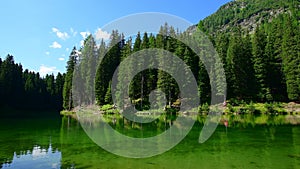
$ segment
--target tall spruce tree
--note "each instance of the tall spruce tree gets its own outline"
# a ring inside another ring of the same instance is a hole
[[[259,27],[258,27],[255,32],[253,36],[252,43],[252,50],[254,67],[256,82],[257,95],[257,99],[261,101],[270,101],[273,99],[268,86],[267,81],[267,74],[269,63],[268,57],[267,57],[265,53],[267,42],[266,34],[265,34],[263,25]]]
[[[124,46],[124,37],[119,35],[118,31],[117,30],[113,30],[111,34],[109,46],[108,45],[107,51],[96,71],[95,84],[95,89],[96,101],[98,105],[103,105],[108,103],[105,100],[105,96],[109,87],[109,83],[111,80],[113,76],[114,72],[119,64],[121,59],[121,50]]]
[[[228,86],[228,94],[229,98],[245,99],[249,99],[252,97],[253,91],[252,87],[253,85],[253,72],[251,58],[251,53],[250,42],[249,37],[242,38],[242,34],[240,29],[239,29],[231,36],[230,40],[227,53],[227,58],[228,72],[229,76],[227,80]]]
[[[75,66],[77,64],[78,56],[78,52],[76,49],[76,47],[74,47],[69,57],[69,59],[67,63],[67,69],[64,83],[63,90],[63,108],[67,110],[71,110],[73,107],[72,89],[73,77]]]
[[[281,23],[283,19],[280,15],[277,19],[275,19],[269,27],[267,34],[265,51],[265,55],[268,61],[268,65],[266,68],[267,75],[267,79],[266,81],[267,85],[270,89],[271,96],[273,97],[268,100],[282,101],[286,101],[287,99],[287,95],[285,82],[285,78],[282,69],[283,71],[282,62],[282,35],[283,29]]]
[[[128,84],[130,84],[130,79],[127,78],[132,75],[132,71],[134,70],[133,64],[129,61],[128,60],[129,64],[125,67],[119,67],[118,77],[116,89],[117,89],[116,92],[115,96],[117,100],[117,105],[121,107],[122,108],[128,104],[130,104],[130,98],[126,98],[124,92],[128,92],[129,97],[133,98],[134,94],[134,87],[136,86],[130,85],[129,85],[129,89],[125,88],[125,87],[124,83]],[[121,61],[125,60],[132,52],[132,38],[130,37],[126,42],[122,50],[121,51]],[[128,101],[128,103],[124,103],[127,101]]]
[[[287,92],[289,100],[294,101],[300,101],[300,96],[299,83],[297,83],[300,75],[299,68],[300,59],[299,56],[299,51],[297,51],[298,47],[297,46],[297,41],[294,27],[292,19],[290,16],[286,16],[285,19],[285,29],[283,37],[282,50],[283,69],[285,76],[286,80]]]
[[[82,102],[84,102],[83,104],[89,105],[94,103],[95,90],[95,86],[94,84],[97,64],[98,56],[96,43],[92,35],[90,35],[85,39],[84,44],[81,50],[80,69],[81,77],[83,80],[82,90],[84,91],[83,94]]]

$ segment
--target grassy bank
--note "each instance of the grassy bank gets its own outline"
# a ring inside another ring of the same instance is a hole
[[[224,114],[280,114],[284,115],[289,114],[300,114],[300,104],[294,103],[295,102],[285,103],[281,102],[263,103],[257,103],[249,102],[251,103],[242,102],[238,103],[230,102],[228,101],[224,107]],[[100,111],[98,111],[102,114],[117,114],[120,112],[117,108],[112,105],[104,105],[100,107]],[[209,113],[210,106],[208,104],[204,104],[195,109],[194,109],[189,112],[192,112],[200,114],[205,114]],[[72,110],[70,111],[64,110],[59,113],[64,116],[69,116],[76,117],[76,112]],[[169,109],[165,109],[166,113],[173,114],[177,112],[179,110],[176,108],[167,108]],[[144,112],[154,113],[153,110],[148,110],[150,111],[146,111]],[[163,111],[165,110],[160,110]]]
[[[231,102],[227,102],[225,108],[224,113],[227,114],[284,114],[300,114],[300,104],[294,103],[295,102],[285,103],[280,102],[264,103],[255,103],[251,102],[249,103],[243,102],[237,103]],[[207,104],[203,104],[205,105],[200,106],[198,110],[198,113],[207,113],[209,110],[209,105]]]
[[[62,110],[61,112],[60,110],[60,115],[65,116],[69,116],[75,119],[77,119],[77,116],[75,111],[71,110],[70,111],[66,110]]]

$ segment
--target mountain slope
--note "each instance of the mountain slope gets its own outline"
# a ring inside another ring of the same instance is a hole
[[[223,5],[218,11],[199,22],[197,27],[209,35],[224,65],[227,84],[227,94],[228,98],[234,98],[240,100],[254,100],[262,102],[271,101],[293,101],[300,102],[300,29],[300,0],[236,0]],[[195,26],[188,28],[190,32],[196,29]]]
[[[203,20],[199,22],[198,27],[205,32],[214,35],[220,32],[228,32],[234,27],[239,26],[246,30],[250,32],[254,32],[258,25],[263,22],[270,22],[281,14],[288,13],[293,15],[300,16],[300,0],[235,0],[224,5],[215,13],[209,16]]]

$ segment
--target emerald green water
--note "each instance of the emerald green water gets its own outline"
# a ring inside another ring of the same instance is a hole
[[[241,168],[249,169],[253,168],[294,169],[300,168],[300,116],[269,116],[265,115],[257,116],[253,116],[249,115],[245,116],[238,115],[236,116],[225,116],[229,121],[229,125],[226,132],[226,127],[221,123],[211,138],[206,142],[202,144],[198,144],[198,139],[205,117],[199,117],[197,122],[186,138],[171,150],[160,155],[149,158],[141,159],[133,159],[117,156],[104,150],[91,141],[76,120],[67,117],[50,118],[0,119],[0,168],[23,168],[27,169],[40,168],[118,168],[126,169],[131,168],[196,168],[212,169]],[[142,132],[142,129],[135,128],[134,130],[138,133]]]

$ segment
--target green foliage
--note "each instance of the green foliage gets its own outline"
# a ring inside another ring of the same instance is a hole
[[[209,112],[209,104],[207,103],[202,104],[200,107],[199,105],[199,111],[198,109],[199,113],[206,114]]]
[[[66,116],[72,116],[76,114],[76,112],[64,110],[63,109],[60,113],[61,115]]]
[[[21,64],[15,64],[13,55],[8,55],[5,60],[0,59],[0,107],[6,109],[4,108],[9,108],[25,110],[60,110],[62,107],[62,91],[64,80],[64,75],[59,73],[55,79],[54,75],[47,75],[44,77],[40,77],[39,73],[31,72],[27,68],[24,72]]]
[[[283,67],[283,71],[285,75],[286,81],[287,92],[289,100],[294,101],[300,101],[300,87],[299,89],[300,83],[299,85],[300,71],[299,67],[300,63],[299,46],[298,42],[300,40],[295,38],[299,38],[299,33],[300,35],[299,28],[300,24],[298,22],[295,27],[293,24],[293,19],[296,20],[295,18],[291,18],[290,16],[286,16],[285,22],[285,29],[283,37],[282,52]]]
[[[265,54],[266,40],[266,36],[263,27],[258,27],[260,28],[257,28],[252,40],[252,48],[253,60],[255,75],[256,88],[258,92],[256,98],[262,101],[270,100],[273,98],[270,94],[270,89],[267,85],[267,68],[269,63]]]
[[[254,103],[251,101],[246,107],[246,113],[248,113],[253,114],[257,112],[255,108]]]
[[[100,107],[100,111],[102,111],[107,114],[114,114],[119,113],[119,110],[114,107],[115,106],[110,104],[106,104]]]
[[[106,105],[101,106],[100,110],[102,111],[106,111],[112,109],[113,109],[113,105],[109,104],[104,104]]]
[[[99,51],[99,55],[103,55],[103,59],[101,61],[100,65],[98,65],[98,69],[96,70],[95,81],[95,87],[96,103],[100,105],[107,104],[107,102],[105,102],[105,96],[109,87],[109,82],[110,82],[115,70],[119,64],[121,59],[121,50],[124,46],[124,41],[123,36],[119,35],[118,31],[114,30],[111,34],[111,40],[108,47],[108,52],[100,53]]]
[[[227,103],[227,107],[226,105],[227,109],[224,111],[227,113],[234,113],[238,112],[239,108],[239,107],[236,106],[238,105],[235,106],[230,103]]]
[[[109,104],[112,104],[113,103],[112,99],[111,86],[111,82],[110,80],[107,91],[105,95],[105,100],[104,101]]]
[[[295,0],[262,0],[264,1],[258,0],[241,0],[237,1],[232,1],[224,5],[215,13],[200,21],[198,25],[199,29],[207,33],[215,35],[221,32],[231,32],[234,28],[234,27],[238,25],[245,20],[249,20],[252,17],[256,17],[256,23],[261,22],[268,22],[268,20],[274,18],[274,11],[281,10],[285,10],[289,9],[289,10],[293,11],[293,14],[297,14],[299,17],[299,6],[300,2]]]
[[[299,9],[300,2],[291,0],[285,1],[281,0],[277,1],[272,0],[260,1],[241,0],[231,2],[223,6],[214,14],[199,22],[198,27],[212,37],[217,51],[223,62],[226,75],[227,87],[227,99],[231,99],[266,102],[267,101],[300,101],[299,92],[300,61],[299,52],[299,41],[300,37],[299,26],[299,12],[295,12]],[[253,17],[256,17],[256,22],[251,21]],[[245,23],[250,24],[245,27]]]
[[[231,2],[223,6],[214,14],[199,22],[198,28],[205,31],[212,40],[223,63],[219,63],[218,67],[224,67],[227,84],[227,97],[223,100],[230,100],[229,111],[233,112],[241,111],[250,113],[265,112],[269,108],[262,106],[257,106],[252,102],[293,101],[300,101],[299,96],[300,82],[299,71],[299,32],[298,28],[299,26],[299,13],[295,10],[300,2],[285,1],[281,0],[277,1],[272,0],[260,1],[241,0]],[[181,59],[185,62],[193,73],[198,83],[198,90],[201,105],[205,105],[210,102],[211,90],[210,82],[214,80],[219,93],[224,92],[220,90],[225,86],[221,82],[223,77],[217,69],[215,79],[209,79],[208,73],[204,65],[193,51],[184,44],[173,38],[187,36],[186,33],[176,33],[174,29],[166,24],[160,28],[159,34],[155,35],[142,34],[138,33],[133,44],[131,37],[126,42],[115,30],[112,34],[112,41],[107,48],[111,50],[107,53],[97,71],[96,80],[96,98],[99,105],[111,103],[106,94],[111,90],[109,84],[113,72],[118,64],[132,53],[145,49],[152,48],[158,48],[173,52]],[[176,82],[168,73],[161,70],[144,70],[136,75],[130,83],[129,90],[129,98],[125,98],[121,91],[126,91],[120,83],[116,87],[116,96],[120,102],[129,101],[120,106],[125,106],[136,100],[140,100],[137,104],[140,108],[147,107],[149,103],[149,95],[152,90],[159,89],[165,93],[167,107],[171,107],[172,103],[180,98],[180,92]],[[142,58],[138,64],[131,63],[123,70],[119,70],[118,75],[118,81],[126,81],[126,77],[134,71],[136,67],[143,65],[144,61]],[[254,17],[256,20],[255,25],[250,28],[240,24]],[[158,59],[159,64],[168,63],[172,69],[176,69],[176,65],[170,61]],[[291,11],[291,17],[288,17],[288,11]],[[156,53],[162,58],[163,53]],[[282,25],[288,25],[287,29]],[[143,58],[147,59],[147,53]],[[272,12],[277,14],[269,14]]]
[[[73,77],[75,66],[77,62],[78,58],[78,53],[76,49],[76,47],[74,47],[69,57],[69,59],[67,63],[67,70],[64,84],[63,85],[63,94],[62,92],[63,98],[63,108],[66,110],[70,110],[73,108],[73,104],[72,91]]]
[[[285,102],[289,101],[300,102],[300,38],[299,21],[300,15],[299,8],[300,2],[293,0],[237,0],[223,6],[214,14],[199,22],[198,28],[206,32],[213,42],[222,62],[213,66],[224,67],[227,85],[227,96],[224,100],[230,100],[227,106],[227,112],[241,112],[254,113],[258,112],[267,113],[284,112],[284,108],[280,105],[273,104],[273,102]],[[21,64],[15,64],[13,57],[9,54],[5,60],[0,59],[0,106],[8,107],[45,108],[61,108],[62,104],[64,109],[70,110],[74,107],[72,86],[74,73],[76,66],[80,66],[81,70],[78,74],[78,78],[85,93],[91,93],[96,95],[96,104],[101,105],[112,105],[112,94],[111,82],[114,72],[122,60],[126,59],[132,53],[151,48],[158,48],[171,52],[184,61],[193,74],[198,84],[198,91],[201,105],[198,112],[208,112],[211,93],[210,81],[216,81],[217,95],[226,91],[221,91],[226,84],[222,84],[224,76],[220,70],[216,70],[216,75],[210,80],[204,64],[190,48],[174,37],[184,38],[189,37],[188,33],[179,33],[166,24],[160,27],[159,34],[153,35],[146,32],[142,35],[138,32],[133,43],[131,37],[125,41],[124,36],[116,30],[112,31],[110,41],[107,46],[102,39],[98,48],[92,35],[87,37],[82,48],[78,51],[74,48],[69,57],[66,74],[50,75],[43,77],[36,73],[23,69]],[[179,99],[183,99],[180,95],[179,87],[174,78],[165,71],[152,69],[145,70],[139,73],[130,81],[126,78],[133,73],[136,68],[141,68],[149,56],[145,52],[138,63],[130,63],[124,68],[118,72],[117,81],[130,83],[128,92],[130,98],[124,98],[124,85],[117,83],[115,94],[118,101],[118,106],[125,107],[133,101],[139,110],[149,109],[150,105],[149,95],[155,88],[165,93],[167,109]],[[177,65],[171,61],[162,59],[165,53],[156,53],[159,59],[151,62],[167,63],[172,70],[176,70]],[[84,94],[83,99],[86,105],[95,103],[94,98]],[[111,107],[101,106],[104,111],[115,111]],[[268,104],[254,103],[252,102],[272,102]],[[201,51],[200,55],[206,55],[205,51]],[[245,26],[245,22],[249,22],[249,26]],[[193,77],[187,77],[188,82]],[[129,103],[123,103],[125,99]],[[100,60],[101,64],[97,65]]]
[[[271,103],[265,103],[265,108],[266,108],[268,113],[274,113],[274,105]]]

